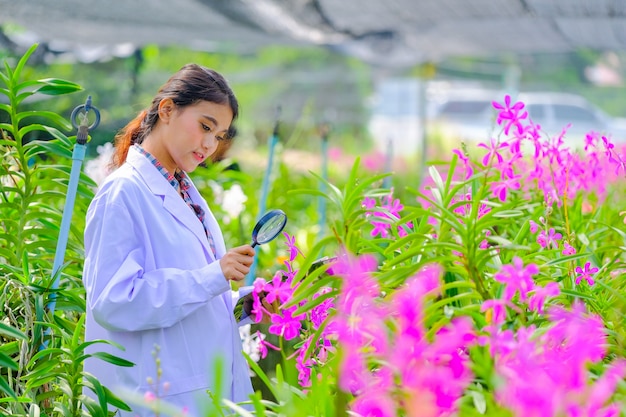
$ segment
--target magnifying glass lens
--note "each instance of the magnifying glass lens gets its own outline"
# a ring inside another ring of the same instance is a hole
[[[269,221],[262,226],[257,237],[257,241],[261,244],[265,243],[273,239],[282,230],[284,223],[284,219],[281,215],[277,215]]]
[[[257,245],[266,243],[274,239],[281,232],[285,225],[288,217],[280,210],[272,210],[264,215],[259,221],[255,227],[252,234],[253,243],[252,244],[253,247]]]

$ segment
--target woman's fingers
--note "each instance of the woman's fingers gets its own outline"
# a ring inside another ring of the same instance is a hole
[[[252,257],[256,254],[254,249],[251,245],[247,244],[241,246],[230,249],[229,252],[234,252],[243,255],[247,256]]]
[[[224,275],[227,280],[241,281],[248,273],[253,262],[255,251],[250,245],[244,245],[242,246],[230,249],[220,260],[220,265]]]

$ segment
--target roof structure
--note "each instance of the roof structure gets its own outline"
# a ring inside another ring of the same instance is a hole
[[[93,0],[32,0],[26,1],[0,0],[0,25],[16,24],[27,29],[36,39],[28,39],[66,48],[76,44],[112,47],[122,44],[141,46],[147,44],[173,45],[178,44],[210,50],[227,48],[244,51],[270,44],[313,45],[327,46],[377,65],[399,68],[423,62],[435,62],[453,56],[477,56],[507,53],[566,52],[581,48],[620,51],[626,49],[626,0],[311,0],[179,0],[175,2],[163,0],[109,0],[105,2]]]

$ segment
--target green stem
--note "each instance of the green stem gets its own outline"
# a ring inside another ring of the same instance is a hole
[[[7,87],[9,92],[10,112],[10,116],[13,132],[15,147],[17,151],[19,167],[23,174],[24,183],[23,186],[23,192],[21,200],[21,212],[26,213],[28,209],[30,197],[32,193],[30,189],[31,177],[22,142],[23,140],[19,132],[18,114],[17,109],[18,104],[16,94],[17,96],[16,86],[13,82],[12,76]],[[23,243],[23,231],[26,227],[24,216],[20,216],[19,226],[17,232],[17,240],[16,255],[17,259],[22,259]]]
[[[283,336],[279,336],[279,346],[281,354],[281,360],[283,368],[284,369],[286,369],[286,361],[287,359],[284,350],[284,340]]]

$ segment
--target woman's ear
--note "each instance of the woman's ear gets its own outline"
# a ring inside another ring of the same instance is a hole
[[[165,98],[160,101],[158,106],[158,110],[159,118],[163,123],[168,123],[172,115],[175,110],[175,105],[171,98]]]

